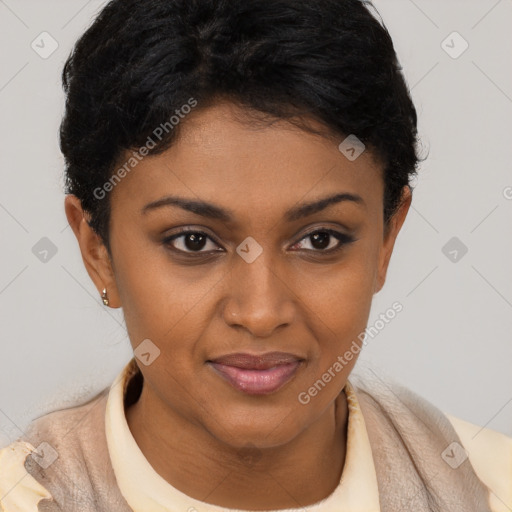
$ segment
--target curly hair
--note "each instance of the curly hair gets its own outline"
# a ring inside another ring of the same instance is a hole
[[[340,137],[355,134],[379,159],[384,170],[384,219],[386,226],[399,205],[403,188],[417,172],[417,116],[389,34],[384,24],[371,13],[371,3],[357,0],[111,0],[103,9],[75,45],[63,68],[62,80],[66,98],[65,112],[60,128],[60,146],[65,159],[66,193],[76,195],[90,218],[89,223],[109,249],[110,198],[93,193],[108,181],[125,151],[142,147],[154,131],[193,99],[198,105],[195,110],[211,105],[220,98],[227,98],[265,122],[283,118],[311,131],[307,119],[319,120],[329,133]],[[179,125],[174,129],[164,129],[148,153],[155,154],[165,151],[180,134]]]

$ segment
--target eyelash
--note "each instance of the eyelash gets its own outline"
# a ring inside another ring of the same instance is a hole
[[[326,250],[303,249],[303,250],[324,255],[332,255],[357,240],[353,237],[329,228],[318,228],[313,231],[311,231],[306,234],[297,242],[292,245],[296,245],[311,236],[318,233],[327,233],[339,241],[337,247]],[[197,234],[205,236],[210,240],[216,243],[208,234],[199,230],[194,230],[187,228],[182,228],[176,233],[164,239],[162,243],[166,246],[170,246],[171,250],[184,254],[190,257],[196,257],[210,253],[220,252],[222,251],[184,251],[173,247],[171,243],[178,238],[183,237],[189,234]]]

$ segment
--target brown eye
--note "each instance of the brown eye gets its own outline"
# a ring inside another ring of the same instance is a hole
[[[312,246],[316,249],[326,249],[329,245],[330,240],[333,238],[332,235],[326,232],[318,232],[314,234],[309,236]]]
[[[218,248],[217,244],[205,233],[198,231],[187,230],[173,235],[164,239],[163,244],[171,246],[174,250],[188,253],[194,253],[209,252]]]
[[[309,251],[330,253],[338,250],[356,240],[353,237],[337,231],[329,229],[320,229],[313,232],[309,233],[301,239],[302,240],[291,247],[294,249],[304,249]],[[304,241],[309,242],[310,247],[298,247]]]

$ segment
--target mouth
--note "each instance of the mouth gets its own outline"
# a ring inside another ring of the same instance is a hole
[[[207,362],[217,374],[223,378],[236,389],[247,394],[256,395],[263,395],[273,393],[279,390],[293,378],[304,359],[292,354],[280,352],[273,352],[260,355],[254,355],[242,353],[230,354]]]

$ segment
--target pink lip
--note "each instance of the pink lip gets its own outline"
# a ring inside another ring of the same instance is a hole
[[[280,352],[272,352],[260,355],[255,355],[244,353],[231,354],[207,361],[215,371],[228,381],[234,388],[248,394],[268,394],[276,391],[286,384],[294,375],[303,360],[296,355]]]
[[[269,369],[257,370],[246,369],[214,362],[208,362],[211,366],[235,388],[248,394],[268,394],[276,391],[291,379],[302,362],[296,360],[294,363],[288,363],[279,365]]]

